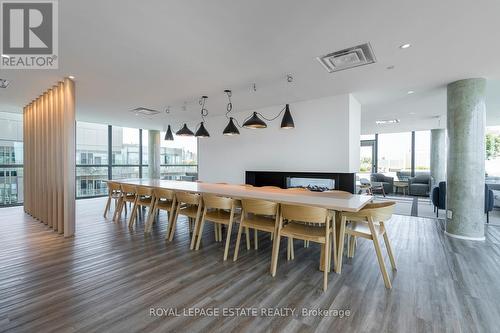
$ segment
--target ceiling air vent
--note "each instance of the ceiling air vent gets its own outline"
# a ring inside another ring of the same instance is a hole
[[[5,79],[0,79],[0,88],[7,88],[9,85],[10,83],[11,82]]]
[[[147,116],[152,116],[157,114],[161,112],[160,111],[155,110],[144,107],[138,107],[130,111],[133,112],[137,115],[138,114],[146,115]]]
[[[328,54],[317,58],[318,61],[324,66],[326,70],[330,73],[347,69],[368,64],[375,63],[376,61],[373,51],[371,47],[370,43],[365,43],[357,46],[345,49]]]

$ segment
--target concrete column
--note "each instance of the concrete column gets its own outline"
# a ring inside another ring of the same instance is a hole
[[[447,209],[446,234],[453,237],[474,240],[484,240],[484,229],[485,215],[484,211],[485,171],[485,131],[486,109],[485,105],[486,91],[486,79],[479,78],[461,80],[449,84],[447,88],[447,131],[448,135],[447,176]]]
[[[148,130],[148,177],[151,179],[160,179],[160,166],[161,162],[160,151],[160,131],[156,130]]]
[[[432,180],[432,187],[436,186],[442,181],[446,181],[446,129],[431,129],[431,143],[430,168]]]

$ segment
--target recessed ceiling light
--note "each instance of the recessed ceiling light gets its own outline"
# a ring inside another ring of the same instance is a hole
[[[404,49],[406,49],[412,46],[411,45],[410,43],[404,43],[406,44],[402,44],[399,48]]]
[[[75,78],[75,76],[71,75],[69,75],[68,78],[72,80],[76,79]]]
[[[393,124],[398,123],[401,121],[398,119],[391,119],[387,120],[378,120],[374,122],[377,124]]]
[[[406,93],[408,94],[412,94],[416,91],[411,90]]]

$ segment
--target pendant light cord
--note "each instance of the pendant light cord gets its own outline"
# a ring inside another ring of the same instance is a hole
[[[259,112],[256,113],[261,116],[261,117],[267,121],[273,121],[279,117],[283,112],[286,108],[286,106],[274,117],[269,119],[264,116],[264,115]],[[250,118],[249,116],[248,119]]]

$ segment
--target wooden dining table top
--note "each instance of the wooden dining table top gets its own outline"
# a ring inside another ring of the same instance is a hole
[[[224,196],[236,199],[257,199],[270,201],[279,203],[321,207],[331,210],[340,211],[356,212],[363,208],[366,204],[372,200],[372,196],[346,193],[330,192],[293,191],[277,188],[252,187],[233,184],[226,184],[199,182],[179,181],[152,179],[121,179],[109,181],[115,183],[135,185],[195,193],[204,194],[204,193]]]

